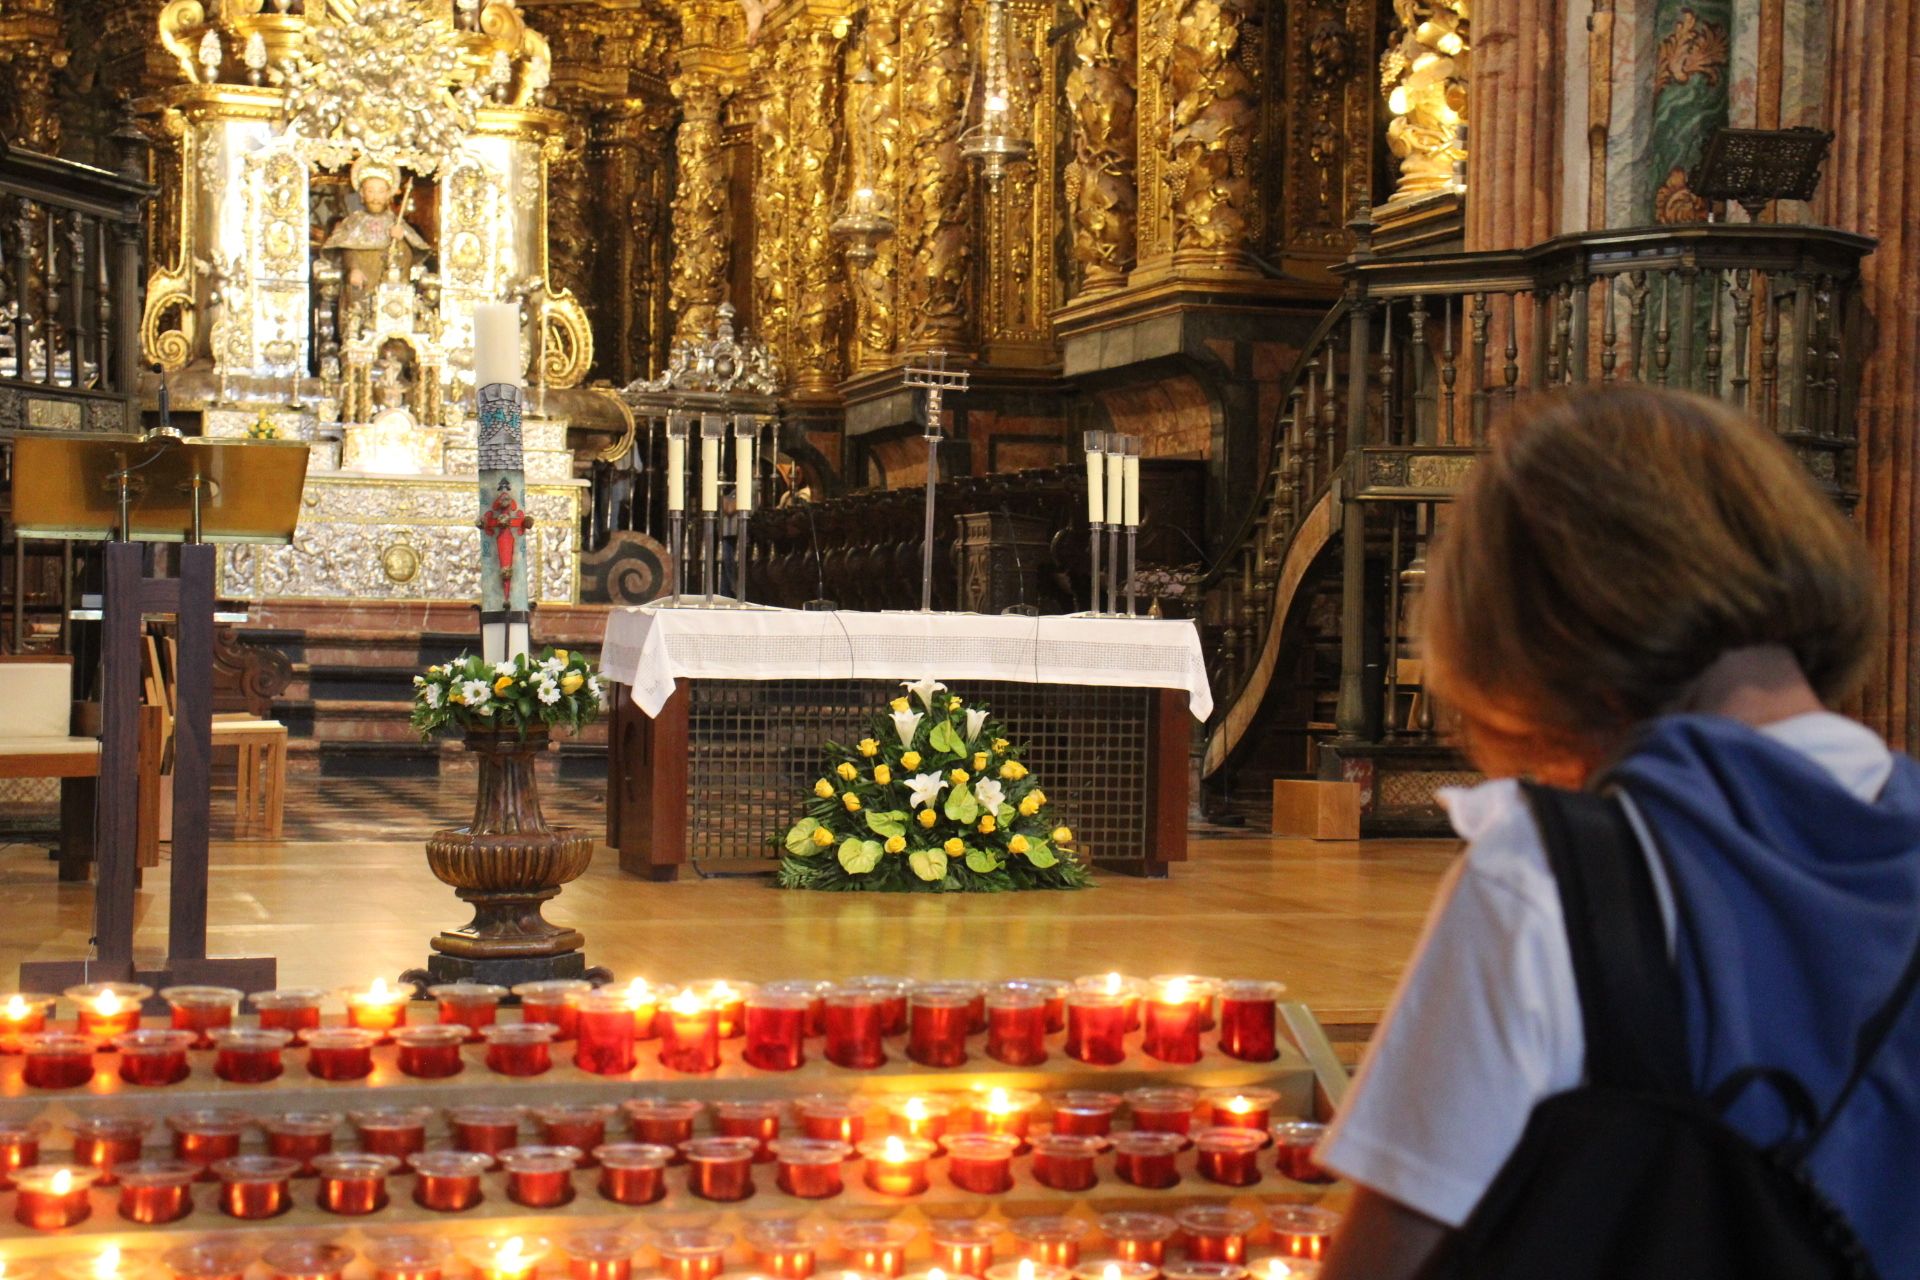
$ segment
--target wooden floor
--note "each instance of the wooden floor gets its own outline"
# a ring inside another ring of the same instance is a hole
[[[1104,875],[1090,892],[945,897],[782,893],[753,878],[650,884],[621,874],[610,849],[549,908],[549,917],[586,933],[590,963],[666,982],[717,976],[747,980],[892,972],[918,977],[1070,976],[1108,970],[1276,977],[1330,1021],[1366,1023],[1386,1001],[1414,944],[1437,882],[1457,848],[1451,841],[1402,841],[1330,844],[1231,834],[1196,837],[1190,861],[1159,882]],[[468,802],[470,782],[369,784],[320,784],[289,798],[289,837],[279,844],[216,842],[213,853],[210,953],[277,956],[283,985],[342,986],[425,963],[431,934],[466,921],[458,902],[426,869],[420,841]],[[91,929],[91,890],[58,883],[41,847],[0,844],[0,989],[9,989],[21,961],[81,957]],[[139,897],[141,958],[159,958],[167,912],[164,864]],[[549,787],[549,819],[593,828],[601,810],[597,787]],[[354,829],[374,832],[373,841],[340,838]]]

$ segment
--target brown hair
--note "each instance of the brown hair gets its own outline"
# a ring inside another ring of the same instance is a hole
[[[1767,644],[1791,650],[1816,693],[1830,703],[1851,693],[1863,676],[1878,592],[1857,533],[1780,440],[1713,400],[1636,386],[1561,392],[1526,401],[1502,424],[1445,520],[1430,563],[1421,621],[1429,686],[1460,717],[1473,755],[1489,772],[1580,773],[1616,749],[1636,723],[1672,708],[1719,654]]]

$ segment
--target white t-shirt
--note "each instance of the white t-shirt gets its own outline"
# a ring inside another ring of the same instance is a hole
[[[1339,1174],[1449,1226],[1462,1226],[1517,1146],[1536,1103],[1582,1083],[1585,1048],[1576,986],[1557,888],[1529,807],[1516,781],[1499,780],[1440,793],[1455,830],[1471,844],[1447,876],[1408,973],[1371,1045],[1346,1101],[1318,1153],[1321,1163]],[[1880,793],[1893,770],[1891,752],[1871,729],[1823,711],[1776,722],[1761,732],[1812,759],[1863,800]],[[1646,848],[1671,941],[1673,926],[1672,892],[1639,816],[1628,804],[1629,814]]]

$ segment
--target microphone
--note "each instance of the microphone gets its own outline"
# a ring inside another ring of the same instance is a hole
[[[1003,608],[1000,612],[1005,616],[1039,616],[1039,608],[1028,602],[1026,597],[1023,560],[1019,548],[1019,538],[1013,535],[1017,532],[1009,528],[1010,544],[1015,564],[1018,601]],[[1012,512],[1004,503],[1000,511],[1012,525]]]
[[[827,597],[824,570],[824,560],[820,544],[814,512],[815,503],[801,493],[796,478],[788,478],[789,490],[795,500],[803,507],[809,528],[811,553],[816,575],[816,597],[803,603],[802,609],[806,611],[836,611],[840,608],[837,602]]]

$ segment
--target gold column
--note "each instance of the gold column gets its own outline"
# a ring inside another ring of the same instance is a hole
[[[1067,170],[1067,189],[1072,207],[1072,254],[1084,269],[1079,296],[1089,297],[1121,288],[1135,260],[1137,207],[1135,110],[1136,38],[1133,0],[1072,0],[1080,26],[1075,38],[1073,68],[1067,76],[1066,95],[1073,131],[1074,159]]]
[[[893,0],[874,0],[866,12],[858,53],[859,71],[849,89],[850,159],[849,204],[862,200],[887,216],[898,219],[902,181],[898,84],[900,24]],[[875,244],[873,258],[849,252],[847,266],[853,300],[852,362],[856,373],[888,368],[898,341],[895,300],[899,239],[893,235]]]
[[[673,263],[671,283],[671,307],[678,332],[697,334],[709,332],[726,291],[730,235],[728,178],[721,138],[721,113],[732,88],[714,76],[693,71],[674,78],[670,89],[681,104],[682,116],[676,140],[678,179],[673,204]]]
[[[14,0],[0,11],[0,61],[10,79],[15,118],[12,122],[14,144],[48,154],[58,151],[61,131],[53,93],[53,77],[71,58],[63,37],[55,0]]]
[[[1170,48],[1166,54],[1168,120],[1164,188],[1170,209],[1174,272],[1252,274],[1248,258],[1252,186],[1246,158],[1257,114],[1255,96],[1242,59],[1242,26],[1247,20],[1248,0],[1169,0]]]
[[[753,309],[750,326],[756,336],[771,347],[788,369],[792,368],[789,335],[789,291],[793,284],[788,241],[788,211],[791,181],[791,120],[795,115],[794,48],[783,27],[773,39],[762,37],[749,54],[749,83],[761,90],[754,112],[753,191],[751,200]]]
[[[909,351],[957,350],[966,341],[972,255],[969,176],[959,145],[971,65],[961,26],[962,0],[912,0],[903,16],[901,35],[901,115],[908,146],[906,188],[900,218],[902,288],[899,301],[906,314],[901,339]]]
[[[1387,147],[1399,163],[1393,203],[1456,188],[1456,166],[1466,162],[1465,135],[1469,65],[1466,0],[1405,0],[1395,8],[1400,20],[1380,64],[1381,80],[1393,118],[1386,131]]]
[[[795,51],[789,121],[789,183],[786,201],[787,245],[794,286],[789,319],[789,354],[792,389],[800,397],[832,397],[844,371],[842,321],[844,301],[839,285],[839,248],[832,235],[839,186],[835,160],[841,125],[840,68],[845,21],[837,18],[809,21],[806,28],[794,30],[788,43]]]

